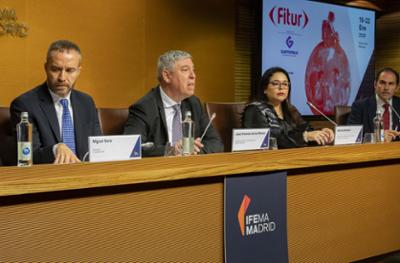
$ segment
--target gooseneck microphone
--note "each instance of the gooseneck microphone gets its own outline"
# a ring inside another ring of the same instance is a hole
[[[201,137],[200,138],[200,142],[201,142],[206,133],[212,122],[215,118],[216,117],[216,113],[214,112],[211,117]]]
[[[315,106],[310,102],[308,100],[306,103],[311,107],[317,111],[319,113],[327,120],[335,126],[337,126],[339,125],[327,116]]]
[[[89,150],[88,153],[87,151],[82,159],[82,162],[86,162],[87,160],[86,159],[89,155]]]
[[[147,143],[143,143],[141,144],[142,150],[149,150],[154,148],[154,142],[145,142]]]

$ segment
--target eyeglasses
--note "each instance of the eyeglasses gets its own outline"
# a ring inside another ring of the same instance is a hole
[[[288,89],[290,85],[290,82],[284,82],[276,81],[272,81],[268,83],[271,84],[273,88],[277,89],[281,88],[282,89]]]

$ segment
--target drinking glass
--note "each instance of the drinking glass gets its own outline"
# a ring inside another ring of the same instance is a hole
[[[269,149],[272,150],[277,150],[278,148],[278,146],[277,139],[273,137],[270,137],[269,145]]]
[[[179,156],[183,155],[182,154],[182,146],[179,142],[179,144],[177,148],[173,143],[169,142],[167,142],[165,146],[165,148],[164,157]]]
[[[376,143],[375,134],[373,133],[366,133],[364,134],[363,143],[366,144],[371,144]]]

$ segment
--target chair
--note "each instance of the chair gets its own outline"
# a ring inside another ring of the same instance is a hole
[[[99,108],[97,109],[100,123],[100,125],[103,135],[122,135],[123,133],[125,124],[128,118],[128,116],[129,112],[127,108]]]
[[[10,116],[10,112],[8,107],[0,107],[0,135],[11,135]]]
[[[228,103],[216,102],[206,102],[205,105],[209,118],[213,113],[216,113],[216,116],[213,122],[213,126],[219,134],[224,144],[224,152],[231,152],[232,140],[232,129],[237,128],[241,128],[242,124],[241,117],[246,104],[245,102],[232,102]]]
[[[11,165],[15,164],[16,160],[16,145],[14,141],[14,137],[12,136],[12,132],[10,119],[10,115],[9,108],[7,107],[0,107],[0,165]]]
[[[335,108],[335,122],[339,125],[346,125],[348,117],[349,117],[351,110],[351,106],[343,105],[336,105]]]

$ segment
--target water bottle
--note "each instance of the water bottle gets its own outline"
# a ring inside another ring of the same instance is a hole
[[[182,141],[183,155],[190,155],[194,153],[194,132],[195,130],[194,123],[191,118],[191,114],[190,110],[185,112],[185,117],[182,123],[182,129],[183,137]]]
[[[22,112],[21,115],[21,119],[20,123],[18,123],[16,127],[17,135],[17,140],[18,158],[17,165],[20,166],[31,166],[32,164],[32,124],[29,122],[28,117],[28,113],[26,112]]]
[[[384,142],[384,136],[383,119],[380,111],[377,111],[376,115],[373,120],[374,125],[374,129],[375,139],[377,143],[380,142]]]

